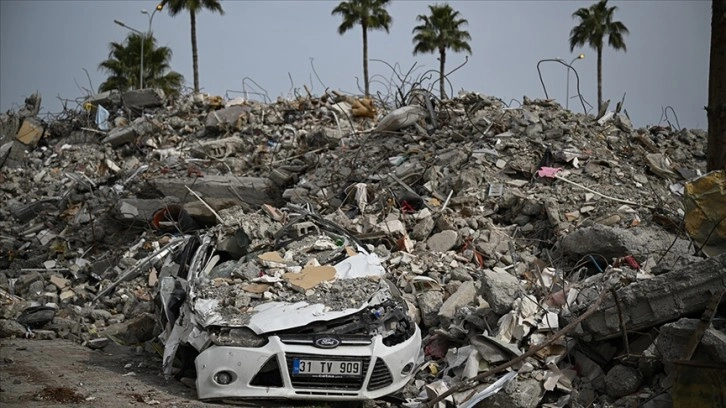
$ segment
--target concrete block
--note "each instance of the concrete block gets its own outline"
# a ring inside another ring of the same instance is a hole
[[[136,132],[133,127],[127,126],[125,127],[120,127],[112,129],[102,143],[109,143],[113,147],[117,147],[127,143],[133,143],[136,137]]]
[[[103,92],[90,96],[84,100],[84,104],[89,103],[93,105],[102,105],[108,109],[119,106],[121,103],[121,93],[117,90],[112,90]]]
[[[461,284],[457,290],[445,301],[439,310],[438,314],[440,318],[446,319],[450,321],[453,320],[457,310],[461,307],[474,303],[477,295],[478,289],[474,281],[468,281]]]
[[[620,398],[637,391],[642,382],[643,377],[641,373],[635,368],[622,365],[617,365],[608,371],[605,377],[606,393],[613,398]]]
[[[484,270],[482,275],[481,286],[482,297],[487,301],[494,312],[498,314],[504,314],[510,311],[514,302],[519,295],[520,291],[519,281],[513,276],[506,271],[498,268],[493,270],[489,269]]]
[[[161,89],[151,88],[134,90],[123,93],[121,97],[124,106],[131,109],[141,109],[161,106],[164,103],[165,97],[164,93]]]
[[[23,325],[14,320],[0,319],[0,338],[15,337],[22,337],[26,331]]]
[[[531,378],[525,378],[520,376],[511,381],[499,392],[477,404],[477,408],[498,408],[502,407],[515,408],[533,408],[537,407],[544,393],[542,385],[538,380]]]
[[[147,313],[143,313],[127,321],[109,326],[98,333],[101,337],[109,335],[113,335],[128,345],[141,343],[153,339],[153,333],[156,322],[154,315]]]
[[[452,249],[456,245],[458,237],[458,233],[453,230],[448,230],[435,234],[427,239],[427,246],[430,251],[435,252],[445,252]]]
[[[422,293],[416,297],[423,325],[426,327],[435,327],[438,322],[438,312],[443,303],[443,294],[438,291],[433,290]]]
[[[239,129],[242,124],[246,122],[246,119],[242,120],[241,117],[251,108],[239,105],[235,105],[223,109],[212,111],[207,115],[205,122],[205,126],[210,129],[218,129],[222,126],[230,126]]]

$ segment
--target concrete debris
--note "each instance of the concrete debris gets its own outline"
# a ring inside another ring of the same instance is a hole
[[[637,368],[629,367],[622,365],[617,365],[610,369],[605,377],[605,384],[608,395],[614,398],[620,398],[637,391],[641,385],[642,379],[642,375]]]
[[[697,317],[726,285],[725,172],[705,173],[706,132],[657,126],[636,129],[623,114],[603,111],[599,118],[563,110],[555,101],[524,99],[523,106],[510,108],[497,98],[470,92],[434,104],[424,91],[415,88],[398,107],[334,92],[266,103],[201,94],[168,98],[156,88],[121,93],[113,91],[87,97],[79,110],[49,121],[39,118],[41,95],[33,94],[17,112],[0,113],[0,337],[64,338],[101,350],[107,344],[166,343],[165,373],[172,374],[175,346],[199,350],[197,369],[222,359],[205,350],[211,343],[252,345],[269,335],[299,342],[291,327],[308,327],[309,333],[337,335],[320,341],[324,345],[373,332],[385,342],[420,341],[419,360],[411,353],[403,406],[418,407],[437,397],[464,406],[473,398],[477,407],[655,404],[660,394],[683,398],[684,387],[670,389],[665,378],[690,366],[726,360],[723,301],[713,312],[697,345],[690,344]],[[197,382],[201,395],[212,396],[209,386]],[[695,348],[690,362],[681,361],[688,347]],[[494,374],[486,373],[497,364],[510,364]],[[598,308],[589,309],[600,295],[605,296]],[[197,248],[214,248],[195,258]]]
[[[164,92],[160,89],[154,88],[149,88],[145,89],[141,89],[124,92],[121,96],[121,100],[124,106],[130,109],[138,109],[153,108],[161,106],[165,100]]]

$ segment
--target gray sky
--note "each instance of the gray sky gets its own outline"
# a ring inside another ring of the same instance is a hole
[[[265,89],[271,98],[294,96],[292,89],[307,85],[318,96],[325,89],[311,69],[311,57],[319,77],[327,88],[357,93],[356,78],[362,76],[361,32],[359,26],[341,36],[336,33],[341,18],[330,14],[338,1],[259,1],[223,0],[224,16],[205,11],[197,16],[200,80],[203,92],[236,98],[245,87],[243,81],[247,76]],[[139,10],[154,10],[155,0],[129,1],[0,0],[0,111],[17,108],[32,91],[41,91],[44,110],[56,113],[63,109],[58,97],[70,100],[68,108],[77,108],[75,100],[87,93],[79,87],[91,88],[83,68],[87,69],[95,89],[106,78],[97,68],[99,62],[107,58],[109,41],[122,42],[129,32],[113,23],[114,18],[144,32],[150,21]],[[626,37],[627,53],[603,50],[603,99],[611,99],[611,107],[627,93],[624,105],[635,125],[642,126],[659,123],[663,107],[672,106],[682,127],[707,128],[704,107],[707,103],[711,2],[707,0],[663,1],[611,0],[609,4],[619,7],[614,16],[628,27],[631,33]],[[504,100],[545,97],[535,68],[540,59],[559,58],[569,61],[582,51],[587,57],[573,64],[580,76],[582,94],[591,105],[596,105],[596,53],[588,47],[570,52],[568,38],[575,21],[571,16],[577,8],[589,6],[594,1],[449,1],[469,22],[473,54],[466,65],[450,77],[454,90],[467,89]],[[417,61],[416,76],[438,67],[437,56],[430,54],[412,56],[412,35],[416,14],[427,14],[429,1],[394,0],[388,10],[394,21],[389,35],[382,31],[369,32],[369,58],[384,60],[406,71]],[[154,15],[152,30],[159,44],[173,49],[172,68],[182,74],[190,87],[193,80],[189,20],[188,13],[171,18],[166,10]],[[540,66],[549,95],[565,105],[567,68],[557,63],[543,62]],[[373,80],[391,77],[391,70],[382,63],[370,61],[370,72]],[[464,55],[448,53],[447,71],[464,61]],[[582,113],[578,99],[570,99],[569,108]],[[575,95],[575,77],[570,75],[570,96]],[[386,91],[381,84],[372,83],[372,91]],[[258,89],[251,82],[246,82],[248,92]]]

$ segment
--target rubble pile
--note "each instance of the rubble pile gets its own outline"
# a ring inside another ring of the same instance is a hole
[[[32,95],[21,110],[0,115],[0,337],[68,338],[95,347],[103,336],[126,345],[150,341],[159,330],[152,313],[163,259],[184,235],[196,231],[236,231],[229,250],[271,247],[283,237],[274,235],[288,220],[285,204],[302,205],[352,234],[382,259],[390,280],[402,290],[424,333],[422,359],[414,381],[402,391],[406,406],[418,406],[439,398],[459,406],[557,407],[601,405],[657,407],[695,397],[683,379],[689,370],[717,360],[715,375],[723,377],[726,354],[726,324],[721,296],[726,286],[726,232],[722,226],[726,177],[723,172],[705,174],[705,131],[664,127],[634,128],[625,114],[610,112],[599,118],[567,111],[552,100],[529,100],[513,108],[496,98],[466,91],[451,100],[435,101],[425,92],[412,92],[406,106],[387,106],[335,93],[266,103],[196,94],[169,101],[156,89],[107,93],[88,98],[81,111],[68,111],[49,123],[39,119],[40,95]],[[200,289],[201,297],[223,299],[227,310],[241,311],[267,300],[325,302],[341,310],[373,293],[379,284],[368,278],[316,281],[312,287],[297,287],[284,275],[323,265],[348,245],[334,236],[301,236],[283,251],[263,250],[254,262],[221,260]]]

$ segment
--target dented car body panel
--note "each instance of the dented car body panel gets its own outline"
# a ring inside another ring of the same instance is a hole
[[[250,238],[245,230],[262,230],[253,226],[231,228],[219,226],[213,228],[200,237],[190,237],[187,245],[170,257],[161,272],[158,299],[163,331],[159,336],[165,346],[163,368],[167,376],[174,374],[174,361],[180,349],[194,350],[197,394],[200,399],[271,398],[349,400],[378,398],[398,391],[411,379],[421,351],[421,333],[408,312],[407,306],[394,284],[385,279],[385,271],[378,257],[339,227],[315,215],[303,211],[302,215],[268,236],[274,243],[254,246],[255,237]]]

